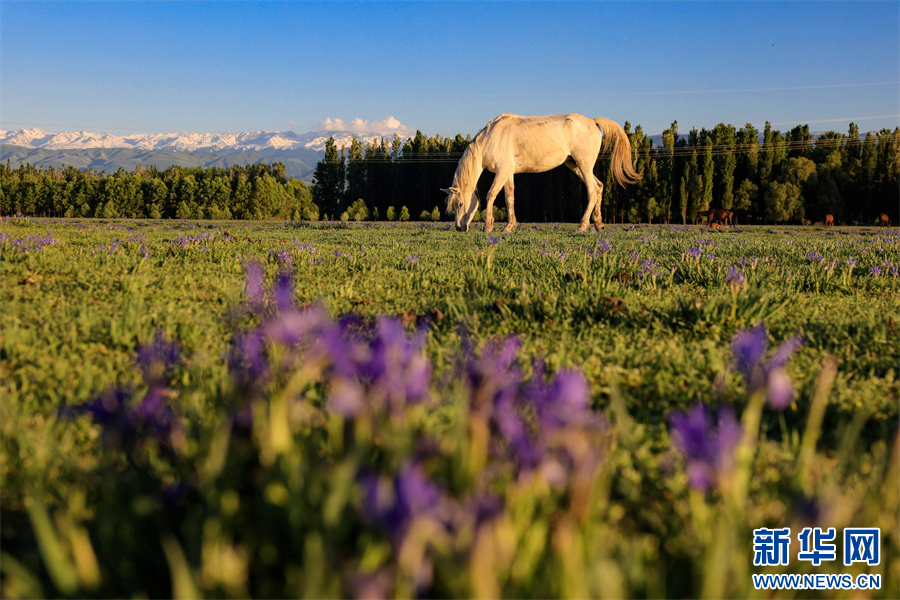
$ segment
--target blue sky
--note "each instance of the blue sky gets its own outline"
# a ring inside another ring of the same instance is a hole
[[[38,127],[47,131],[88,130],[122,134],[151,132],[308,131],[336,121],[365,130],[449,135],[474,133],[498,113],[533,114],[576,112],[640,124],[649,135],[659,133],[677,119],[681,133],[722,123],[762,125],[767,119],[782,131],[807,122],[813,131],[846,130],[851,119],[864,131],[900,125],[900,2],[433,2],[25,2],[5,0],[0,5],[0,130]]]

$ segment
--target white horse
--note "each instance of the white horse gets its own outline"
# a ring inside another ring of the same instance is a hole
[[[576,113],[529,117],[504,113],[489,122],[474,138],[461,157],[451,187],[443,190],[447,195],[447,213],[455,212],[457,230],[466,232],[480,205],[476,187],[481,173],[486,169],[495,174],[487,199],[484,232],[493,231],[493,204],[502,187],[508,209],[508,224],[503,231],[512,232],[517,226],[514,210],[514,173],[542,173],[564,164],[582,179],[588,189],[589,201],[578,231],[587,231],[592,213],[595,227],[599,230],[603,227],[600,209],[603,185],[593,174],[593,168],[607,137],[606,148],[614,144],[611,156],[612,177],[618,184],[634,183],[642,177],[632,167],[630,142],[622,127],[613,121],[602,118],[591,119]]]

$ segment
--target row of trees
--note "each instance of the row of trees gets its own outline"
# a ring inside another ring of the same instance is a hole
[[[472,137],[427,137],[419,132],[404,142],[398,136],[366,144],[354,139],[349,148],[338,149],[331,138],[315,171],[312,190],[301,181],[286,177],[282,163],[216,168],[148,167],[108,174],[87,169],[0,165],[0,214],[82,217],[288,219],[384,219],[405,212],[414,217],[442,215],[445,197],[440,188],[449,187],[459,159]],[[869,223],[882,211],[900,223],[900,127],[862,135],[852,122],[846,135],[830,131],[814,140],[807,126],[799,126],[784,134],[766,125],[762,134],[750,124],[740,129],[721,123],[711,130],[693,128],[687,136],[680,135],[676,122],[662,134],[662,145],[655,145],[639,126],[633,130],[628,122],[624,125],[632,145],[634,166],[644,177],[636,184],[621,188],[612,183],[606,158],[599,160],[594,172],[605,185],[602,209],[605,222],[690,222],[698,212],[712,207],[736,210],[740,223],[820,221],[829,213],[839,222]],[[517,214],[522,221],[576,221],[586,208],[586,191],[581,181],[563,166],[545,173],[516,175]],[[478,184],[483,198],[494,176],[486,170]]]
[[[742,128],[721,124],[710,130],[693,128],[686,137],[679,134],[677,121],[662,134],[662,144],[656,147],[639,125],[632,131],[629,122],[624,125],[632,145],[634,166],[644,177],[635,186],[617,187],[610,178],[608,161],[601,157],[594,172],[606,184],[602,208],[605,221],[690,223],[698,212],[711,208],[735,209],[743,223],[820,221],[829,213],[838,221],[868,223],[884,211],[896,222],[900,192],[900,128],[861,135],[858,126],[851,122],[847,135],[831,131],[814,139],[807,124],[782,133],[767,123],[762,133],[749,123]],[[449,187],[457,162],[471,138],[426,137],[419,131],[404,143],[397,137],[364,145],[355,139],[349,148],[338,150],[331,140],[315,172],[314,200],[326,216],[339,215],[360,198],[380,216],[388,206],[406,204],[414,215],[443,208],[444,197],[439,188]],[[516,175],[517,215],[524,221],[573,221],[579,219],[586,206],[586,191],[578,178],[563,166],[546,173]],[[481,197],[485,195],[494,175],[486,171],[479,182]]]
[[[319,215],[310,190],[301,180],[286,177],[284,167],[281,163],[215,168],[185,168],[174,166],[162,171],[154,167],[138,167],[132,171],[119,170],[110,174],[87,169],[43,167],[22,164],[13,169],[8,162],[0,165],[0,214],[20,214],[60,217],[236,219],[286,218],[316,220]]]

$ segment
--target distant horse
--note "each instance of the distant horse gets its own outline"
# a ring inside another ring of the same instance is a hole
[[[514,210],[514,174],[545,172],[563,164],[575,173],[587,186],[589,199],[587,209],[581,220],[579,231],[587,231],[592,214],[595,227],[599,230],[603,227],[600,207],[604,185],[594,176],[593,169],[602,148],[614,145],[611,155],[611,176],[617,184],[634,183],[642,177],[632,167],[630,140],[621,126],[613,121],[602,118],[591,119],[576,113],[557,115],[528,117],[505,113],[492,120],[476,135],[461,157],[450,188],[442,190],[447,194],[447,213],[454,212],[457,231],[467,231],[479,207],[476,185],[484,169],[496,174],[487,195],[484,232],[492,232],[494,224],[493,206],[500,189],[504,190],[508,213],[508,223],[503,231],[513,231],[517,225]]]
[[[698,211],[695,216],[694,219],[694,224],[695,224],[699,223],[702,219],[707,218],[712,211],[710,210],[705,210],[703,211]]]
[[[733,211],[721,209],[708,210],[708,220],[707,225],[710,226],[714,223],[716,223],[732,225],[733,219]]]
[[[833,227],[834,225],[834,219],[833,215],[829,214],[825,214],[825,221],[824,226],[827,227]]]
[[[877,224],[883,227],[891,227],[891,221],[887,214],[881,213],[879,216]]]

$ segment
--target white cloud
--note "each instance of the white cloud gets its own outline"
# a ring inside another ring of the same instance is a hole
[[[292,120],[284,120],[283,123],[285,125],[292,126],[296,126],[297,124],[298,123]]]
[[[402,136],[407,135],[410,130],[398,120],[391,115],[380,121],[366,121],[360,118],[355,118],[348,123],[339,118],[327,118],[316,125],[320,131],[344,131],[360,135],[376,135],[387,136],[395,134]]]

